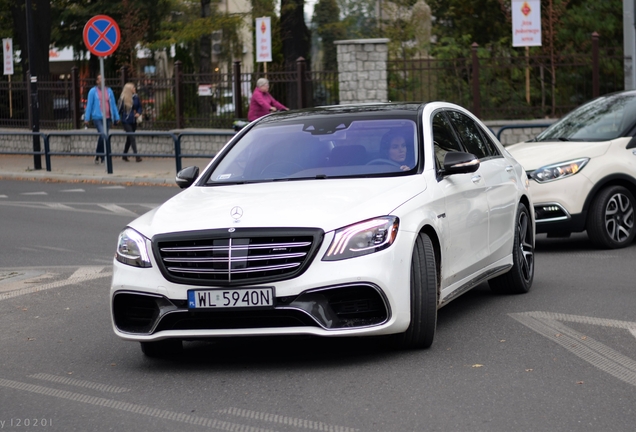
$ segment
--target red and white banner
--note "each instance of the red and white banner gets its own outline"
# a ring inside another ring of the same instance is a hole
[[[255,23],[256,27],[255,31],[256,51],[256,62],[272,62],[272,51],[271,28],[271,21],[270,17],[263,17],[261,18],[256,18]]]
[[[512,18],[513,40],[513,47],[541,46],[541,4],[540,0],[512,0]]]
[[[3,55],[4,75],[14,75],[13,51],[12,38],[6,38],[2,40],[3,50]]]

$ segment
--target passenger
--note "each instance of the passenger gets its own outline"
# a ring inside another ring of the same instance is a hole
[[[380,157],[386,159],[395,163],[401,170],[406,171],[410,170],[413,164],[411,154],[413,147],[412,139],[405,138],[410,135],[400,131],[391,131],[386,134],[383,137],[380,144]]]

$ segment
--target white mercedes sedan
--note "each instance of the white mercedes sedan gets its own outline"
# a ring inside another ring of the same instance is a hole
[[[182,349],[182,341],[227,337],[289,335],[311,335],[321,337],[384,336],[403,348],[428,348],[434,340],[438,309],[468,290],[487,281],[495,294],[527,293],[533,283],[535,225],[526,172],[501,145],[491,131],[467,110],[445,102],[336,106],[271,114],[251,123],[234,136],[203,171],[189,166],[176,175],[183,192],[132,222],[119,234],[110,294],[113,330],[123,340],[138,341],[147,356],[159,356]]]

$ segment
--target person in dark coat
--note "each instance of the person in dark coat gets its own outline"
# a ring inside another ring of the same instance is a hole
[[[119,108],[121,120],[124,130],[128,133],[124,149],[124,153],[128,153],[128,149],[132,148],[132,152],[136,155],[137,153],[136,140],[134,135],[130,134],[135,132],[137,127],[138,122],[142,115],[142,109],[140,101],[133,83],[126,83],[123,89],[119,101]],[[141,157],[136,156],[136,162],[140,162],[142,161]],[[123,156],[123,161],[128,161],[127,156]]]

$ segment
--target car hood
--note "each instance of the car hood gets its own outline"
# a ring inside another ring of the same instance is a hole
[[[403,203],[426,189],[425,180],[420,176],[368,179],[332,179],[203,187],[195,186],[188,188],[159,207],[149,212],[132,222],[130,226],[149,238],[155,235],[165,233],[225,228],[282,227],[320,227],[326,232],[366,219],[389,214]],[[235,207],[239,207],[243,216],[233,215]]]
[[[593,142],[586,142],[574,141],[568,142],[556,141],[548,141],[544,142],[525,142],[505,147],[507,151],[523,166],[526,171],[532,171],[544,166],[552,164],[571,160],[584,157],[592,158],[600,156],[608,150],[613,141]]]

